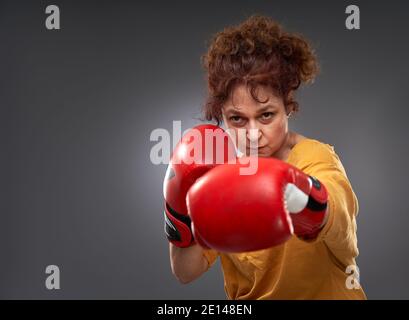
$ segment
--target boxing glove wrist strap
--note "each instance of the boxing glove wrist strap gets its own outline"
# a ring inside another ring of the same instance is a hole
[[[305,175],[306,182],[296,185],[289,191],[293,193],[287,196],[289,201],[287,201],[294,228],[294,233],[298,236],[307,239],[311,239],[316,237],[324,225],[326,221],[328,202],[328,194],[324,185],[314,177]],[[305,204],[300,206],[300,203],[304,203]],[[301,180],[297,178],[298,182]]]
[[[175,211],[167,204],[165,204],[164,219],[165,223],[164,230],[168,240],[176,246],[181,247],[188,247],[194,243],[191,227],[191,220],[189,216],[180,214]]]

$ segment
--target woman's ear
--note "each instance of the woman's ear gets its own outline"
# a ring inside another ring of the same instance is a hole
[[[293,113],[295,108],[294,104],[295,90],[291,90],[288,94],[287,99],[287,103],[289,103],[285,106],[287,117],[289,118],[292,114]]]
[[[292,114],[294,110],[293,104],[290,104],[285,107],[287,118],[289,118]]]

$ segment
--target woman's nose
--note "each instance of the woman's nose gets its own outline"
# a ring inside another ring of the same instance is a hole
[[[250,143],[256,143],[260,140],[262,133],[260,129],[257,126],[251,125],[247,128],[246,136]]]

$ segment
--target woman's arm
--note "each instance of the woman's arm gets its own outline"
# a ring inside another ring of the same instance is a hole
[[[172,272],[174,275],[181,283],[186,284],[200,277],[208,268],[208,263],[207,259],[203,256],[203,248],[196,244],[186,248],[177,247],[171,243],[169,243],[170,259]]]

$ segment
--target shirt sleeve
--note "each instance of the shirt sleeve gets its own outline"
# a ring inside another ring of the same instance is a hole
[[[218,252],[212,249],[205,249],[203,252],[204,257],[207,259],[208,263],[207,271],[214,263],[215,263],[219,254]]]
[[[327,189],[329,198],[328,203],[328,217],[327,222],[315,241],[324,241],[327,246],[339,261],[345,265],[350,265],[358,254],[356,231],[356,217],[359,210],[358,201],[344,168],[339,158],[335,152],[333,146],[317,142],[313,146],[306,157],[301,161],[300,166],[304,172],[317,178]]]

